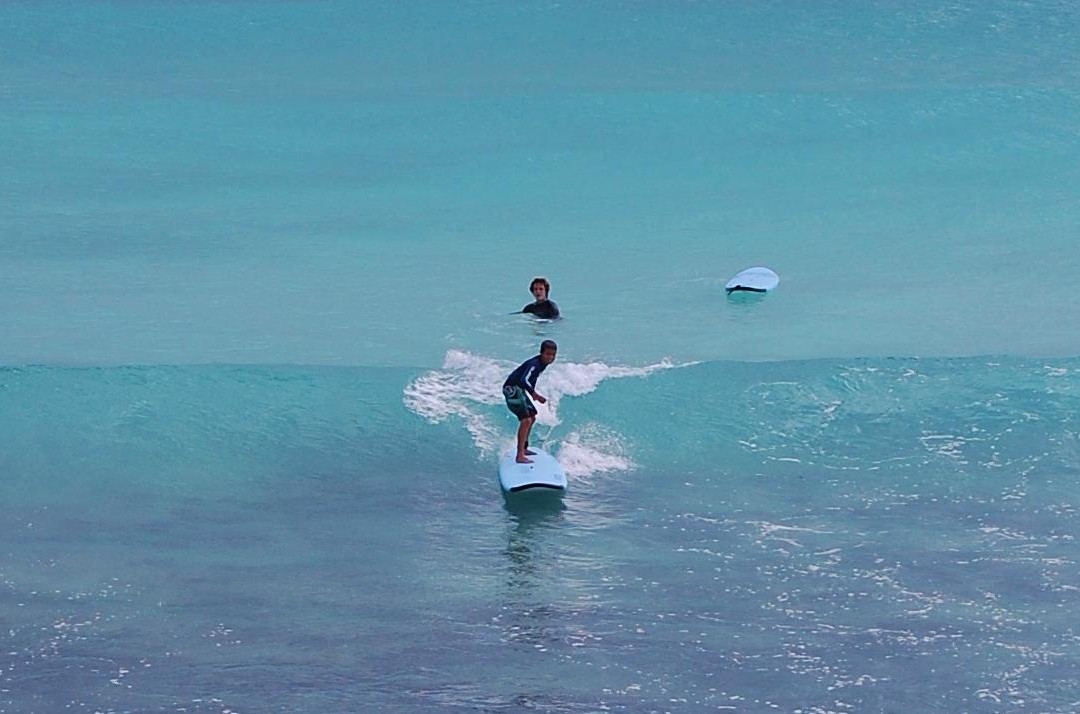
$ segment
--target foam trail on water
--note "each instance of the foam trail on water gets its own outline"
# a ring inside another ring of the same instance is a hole
[[[433,423],[440,423],[452,417],[458,417],[463,421],[482,457],[490,456],[506,439],[506,418],[494,407],[503,405],[501,385],[517,363],[483,356],[460,350],[449,350],[442,368],[419,376],[404,388],[403,400],[407,408]],[[629,377],[644,377],[656,371],[684,366],[665,360],[658,363],[641,367],[613,366],[598,362],[584,363],[556,362],[545,371],[538,384],[538,391],[549,399],[546,404],[537,404],[537,424],[548,427],[548,432],[561,424],[557,409],[563,397],[581,397],[594,391],[604,380]],[[618,439],[602,439],[597,443],[572,434],[564,441],[560,457],[572,459],[573,463],[567,469],[568,473],[579,474],[633,467],[631,462],[620,455],[606,454],[596,449],[616,443]]]
[[[561,396],[581,396],[595,390],[603,380],[613,378],[636,377],[645,377],[657,371],[679,367],[689,366],[694,363],[676,364],[666,359],[658,363],[642,367],[611,366],[601,362],[594,362],[582,364],[574,363],[555,363],[544,373],[545,385],[548,391],[545,395],[549,397],[549,404],[556,403]]]
[[[490,453],[495,447],[500,437],[499,432],[489,418],[475,409],[474,405],[494,405],[501,402],[501,384],[507,373],[505,363],[492,359],[457,350],[447,352],[442,369],[425,373],[406,386],[402,397],[406,407],[432,423],[440,423],[453,416],[461,417],[482,455]]]
[[[631,471],[636,465],[626,454],[626,450],[621,436],[612,430],[598,424],[592,423],[572,432],[560,445],[558,456],[560,462],[568,476],[582,477],[597,473]]]

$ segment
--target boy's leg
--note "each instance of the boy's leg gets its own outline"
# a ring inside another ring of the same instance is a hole
[[[529,449],[529,437],[537,415],[537,411],[531,402],[529,402],[529,412],[530,416],[528,429],[526,431],[524,443],[524,452],[526,456],[536,455],[535,451]]]
[[[517,447],[516,462],[521,463],[532,463],[532,460],[527,458],[526,451],[526,445],[534,418],[531,416],[520,420],[517,436]]]

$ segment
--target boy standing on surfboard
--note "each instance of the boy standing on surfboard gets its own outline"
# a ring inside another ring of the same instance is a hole
[[[536,454],[527,448],[529,435],[537,414],[537,410],[530,400],[530,396],[541,404],[546,403],[546,398],[534,390],[539,375],[556,359],[557,345],[553,340],[544,340],[540,346],[540,353],[521,364],[508,376],[502,387],[507,406],[512,413],[520,420],[517,435],[517,446],[515,462],[520,463],[533,463],[527,456]]]

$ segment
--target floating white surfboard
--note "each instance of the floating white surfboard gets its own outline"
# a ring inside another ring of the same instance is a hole
[[[537,453],[529,457],[533,463],[520,464],[515,461],[515,451],[511,450],[500,460],[498,472],[501,487],[504,492],[513,493],[533,489],[549,489],[563,492],[567,486],[567,479],[564,470],[555,458],[543,450],[536,447],[529,448]]]
[[[769,268],[763,267],[751,267],[740,272],[728,281],[725,287],[726,292],[744,291],[764,293],[773,290],[779,284],[779,276]]]

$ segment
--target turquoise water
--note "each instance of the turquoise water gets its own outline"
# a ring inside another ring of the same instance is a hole
[[[170,2],[4,3],[0,21],[0,712],[512,711],[1069,712],[1080,706],[1076,485],[1080,466],[1080,305],[1072,292],[1080,265],[1080,11],[1073,3],[456,4]],[[548,397],[535,432],[565,465],[572,484],[564,499],[502,499],[494,465],[515,429],[497,388],[545,337],[559,340],[559,359],[539,380]],[[517,315],[534,274],[547,274],[566,319],[544,324]],[[780,287],[767,297],[723,296],[724,281],[759,263],[780,273]]]

